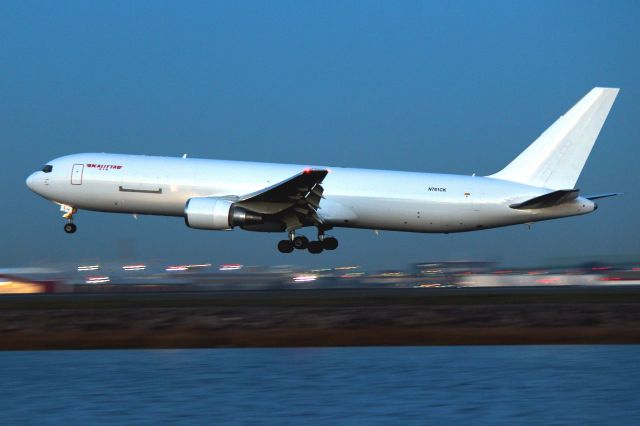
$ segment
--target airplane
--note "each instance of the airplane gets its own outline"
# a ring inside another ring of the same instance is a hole
[[[556,121],[527,148],[503,169],[489,176],[474,176],[234,161],[171,157],[94,153],[73,154],[54,159],[26,179],[26,184],[33,192],[60,205],[67,234],[77,232],[74,217],[78,210],[183,217],[188,227],[207,230],[231,230],[236,227],[249,231],[286,232],[288,237],[278,242],[277,247],[282,254],[305,249],[314,254],[338,248],[338,239],[324,233],[337,227],[430,233],[448,233],[472,231],[587,214],[597,209],[596,199],[612,196],[618,193],[581,196],[575,185],[620,89],[595,87]],[[304,227],[316,227],[318,238],[312,241],[296,232]]]

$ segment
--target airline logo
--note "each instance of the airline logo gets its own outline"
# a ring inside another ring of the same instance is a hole
[[[92,164],[87,164],[85,165],[89,168],[94,168],[100,170],[109,170],[120,169],[124,166],[120,165],[100,164],[96,164],[90,163]]]

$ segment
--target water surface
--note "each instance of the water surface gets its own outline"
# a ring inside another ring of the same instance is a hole
[[[212,424],[216,423],[259,424],[539,424],[636,424],[640,421],[640,345],[623,346],[515,346],[391,347],[276,349],[103,350],[87,351],[25,351],[0,353],[0,420],[5,424],[175,424]]]

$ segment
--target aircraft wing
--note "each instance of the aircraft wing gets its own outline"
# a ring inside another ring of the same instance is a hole
[[[523,202],[509,205],[512,209],[537,209],[555,206],[564,202],[572,200],[578,197],[579,191],[578,189],[572,189],[570,190],[558,190],[539,196],[530,199]]]
[[[235,204],[246,208],[257,213],[269,215],[281,215],[287,224],[287,228],[295,228],[304,225],[318,225],[323,222],[316,214],[323,192],[322,182],[328,173],[327,169],[307,169],[285,180],[256,192],[240,197]]]

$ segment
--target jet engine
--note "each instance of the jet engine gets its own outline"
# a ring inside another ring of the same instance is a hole
[[[198,197],[189,199],[185,206],[185,222],[188,227],[199,229],[218,230],[230,230],[235,226],[258,225],[263,222],[263,216],[249,211],[242,207],[234,205],[233,202],[223,199],[211,197]]]

